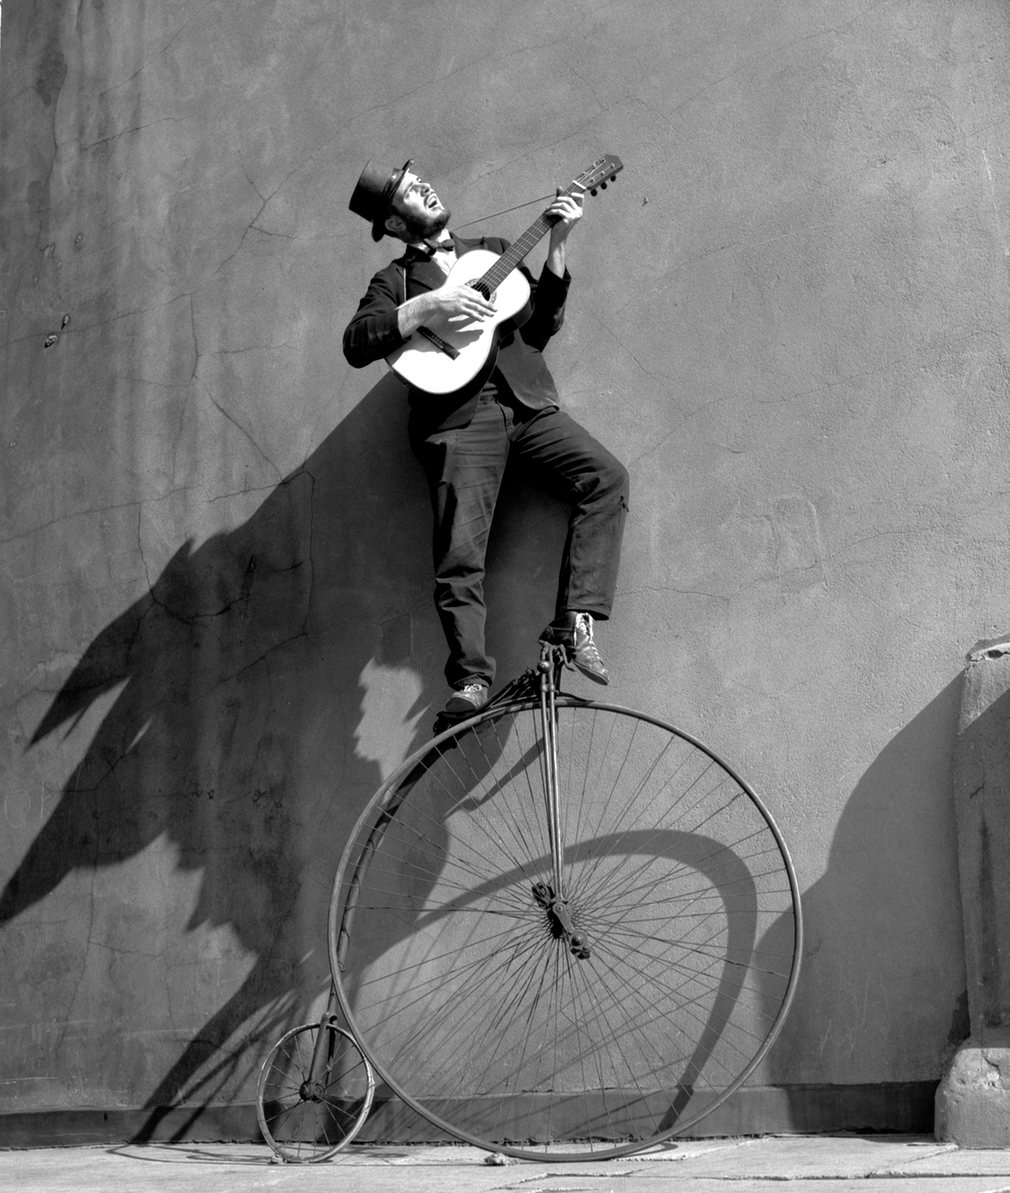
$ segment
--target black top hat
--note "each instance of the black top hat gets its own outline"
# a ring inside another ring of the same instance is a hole
[[[349,209],[371,223],[373,240],[378,241],[383,237],[385,221],[390,212],[393,198],[404,175],[412,163],[411,158],[402,167],[391,171],[367,162],[356,184],[349,203]]]

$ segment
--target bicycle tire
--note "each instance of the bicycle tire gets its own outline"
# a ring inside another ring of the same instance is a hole
[[[262,1136],[277,1156],[290,1163],[317,1163],[326,1161],[349,1144],[367,1119],[374,1098],[375,1084],[373,1069],[352,1034],[333,1023],[313,1022],[291,1028],[272,1046],[261,1067],[257,1088],[257,1116]],[[319,1030],[325,1030],[330,1036],[326,1050],[326,1069],[317,1082],[312,1082],[312,1064]]]
[[[550,879],[551,864],[543,813],[537,701],[522,700],[489,709],[435,737],[397,768],[364,809],[345,847],[332,891],[327,937],[337,999],[366,1056],[402,1100],[448,1134],[489,1150],[538,1161],[617,1157],[684,1133],[734,1093],[763,1059],[785,1020],[798,977],[802,924],[796,876],[782,834],[752,788],[696,738],[655,718],[618,706],[558,696],[556,706],[566,894],[590,955],[580,960],[554,928],[532,889]]]

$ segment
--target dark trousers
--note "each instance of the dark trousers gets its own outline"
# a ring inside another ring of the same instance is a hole
[[[483,591],[486,549],[495,506],[508,460],[520,462],[525,478],[570,506],[569,526],[560,567],[556,612],[582,611],[604,621],[610,614],[616,585],[623,527],[628,505],[629,482],[626,468],[569,415],[557,409],[532,412],[484,393],[468,426],[437,432],[413,443],[428,478],[434,514],[433,553],[435,576],[435,603],[450,651],[445,673],[450,686],[475,677],[492,683],[495,663],[485,650],[486,608]]]

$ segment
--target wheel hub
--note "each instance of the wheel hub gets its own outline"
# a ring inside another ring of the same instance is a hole
[[[546,911],[551,932],[555,939],[564,940],[573,956],[580,960],[588,960],[591,955],[591,950],[583,937],[576,931],[568,900],[556,897],[550,885],[544,882],[537,882],[532,888],[533,897],[537,904]]]

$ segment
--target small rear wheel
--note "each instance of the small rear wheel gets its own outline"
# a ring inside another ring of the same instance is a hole
[[[290,1163],[317,1163],[328,1159],[350,1143],[368,1117],[374,1095],[375,1083],[373,1071],[351,1034],[325,1019],[322,1023],[306,1023],[289,1030],[273,1045],[261,1068],[257,1091],[257,1112],[260,1129],[266,1142],[279,1157]],[[314,1077],[312,1064],[321,1032],[326,1033]]]

